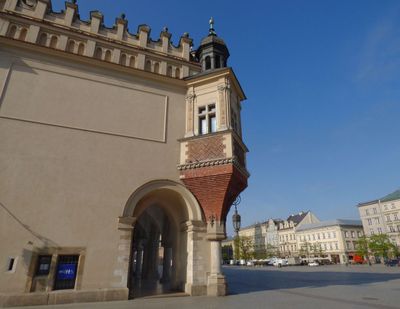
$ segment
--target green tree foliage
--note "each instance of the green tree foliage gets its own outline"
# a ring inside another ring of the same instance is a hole
[[[237,250],[239,251],[237,256],[239,256],[241,260],[242,259],[247,260],[245,261],[252,259],[254,256],[254,246],[253,239],[250,237],[244,236],[240,236],[235,238],[235,251]]]
[[[391,241],[388,235],[386,234],[378,234],[376,235],[372,235],[369,240],[369,248],[372,254],[375,255],[380,256],[384,258],[388,258],[390,254],[390,256],[394,256],[396,252],[397,251],[398,251],[397,247]]]
[[[369,262],[369,248],[370,242],[369,238],[364,235],[365,236],[360,237],[356,242],[356,254],[367,259]]]

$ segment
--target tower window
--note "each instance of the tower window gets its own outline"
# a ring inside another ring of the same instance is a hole
[[[215,60],[215,68],[220,68],[221,66],[221,57],[218,55],[216,55]]]
[[[205,68],[206,70],[211,69],[211,60],[210,56],[207,56],[205,59]]]
[[[38,257],[38,261],[36,271],[36,276],[45,276],[49,274],[50,270],[51,261],[52,257],[51,255],[41,255]]]
[[[206,106],[199,107],[198,111],[199,127],[199,134],[201,135],[215,132],[217,131],[216,114],[216,109],[215,104],[210,104]]]

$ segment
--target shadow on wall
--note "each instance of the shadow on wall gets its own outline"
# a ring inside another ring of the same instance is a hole
[[[256,270],[244,269],[233,267],[226,267],[223,271],[227,278],[229,290],[229,294],[243,294],[260,291],[300,288],[309,287],[313,288],[320,287],[326,287],[336,285],[344,285],[357,286],[367,284],[383,282],[400,279],[400,273],[393,274],[375,273],[335,272],[334,270],[321,272],[317,271],[313,272],[305,271],[301,271],[301,266],[298,271],[262,270]]]

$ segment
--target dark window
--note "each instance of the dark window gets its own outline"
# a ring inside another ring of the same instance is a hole
[[[205,68],[206,70],[211,69],[211,60],[210,56],[207,56],[205,59]]]
[[[14,266],[15,260],[15,258],[9,258],[9,262],[8,264],[7,271],[12,271]]]
[[[220,57],[218,54],[215,58],[215,68],[220,68],[221,66],[221,62]]]
[[[68,289],[74,289],[77,272],[77,268],[79,259],[79,255],[60,255],[58,258],[56,272],[56,277],[54,287],[55,290]]]
[[[45,276],[49,274],[50,270],[51,261],[52,257],[51,255],[41,255],[38,257],[38,261],[36,271],[36,276]]]

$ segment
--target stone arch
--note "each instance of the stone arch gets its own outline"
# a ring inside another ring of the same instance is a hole
[[[175,70],[175,78],[179,79],[180,77],[180,70],[181,69],[177,68]]]
[[[151,72],[151,61],[150,60],[146,60],[145,67],[145,71]]]
[[[104,60],[108,62],[111,62],[112,54],[113,53],[109,50],[108,49],[105,53],[105,58]]]
[[[80,44],[79,42],[78,49],[78,55],[84,55],[85,51],[85,44],[81,42]]]
[[[189,190],[182,185],[176,182],[169,180],[155,180],[147,183],[138,188],[130,197],[127,202],[124,209],[123,213],[123,217],[132,217],[135,213],[135,209],[140,201],[148,194],[154,191],[164,189],[173,191],[179,194],[183,199],[188,207],[188,219],[195,221],[202,221],[204,218],[201,208],[196,199]]]
[[[38,40],[39,45],[44,46],[46,46],[47,42],[47,34],[45,33],[41,33],[41,35],[39,37],[39,42]]]
[[[71,53],[74,53],[75,49],[75,41],[73,40],[69,40],[67,47],[67,51]]]
[[[58,40],[57,36],[53,35],[51,38],[50,43],[50,47],[55,49],[55,47],[56,49],[58,44]]]
[[[127,60],[127,55],[123,53],[121,56],[120,60],[120,64],[124,66],[126,66]]]
[[[102,58],[103,51],[101,47],[97,47],[95,51],[94,58],[99,59],[101,60]]]
[[[15,25],[11,25],[8,31],[8,32],[7,36],[12,38],[16,38],[15,37],[17,30],[17,26]]]
[[[27,29],[23,27],[22,26],[19,36],[19,40],[24,41],[25,41],[27,34]]]
[[[193,249],[194,245],[193,238],[193,229],[205,228],[204,217],[200,206],[194,196],[181,184],[170,180],[156,180],[145,184],[137,189],[129,198],[124,208],[123,215],[119,220],[120,241],[118,246],[124,248],[117,260],[126,262],[120,262],[118,267],[125,270],[119,273],[125,274],[120,282],[126,282],[130,298],[162,293],[166,293],[170,290],[182,290],[189,291],[188,287],[193,284],[193,267],[194,261]]]
[[[157,61],[154,65],[154,73],[159,73],[159,64]]]

